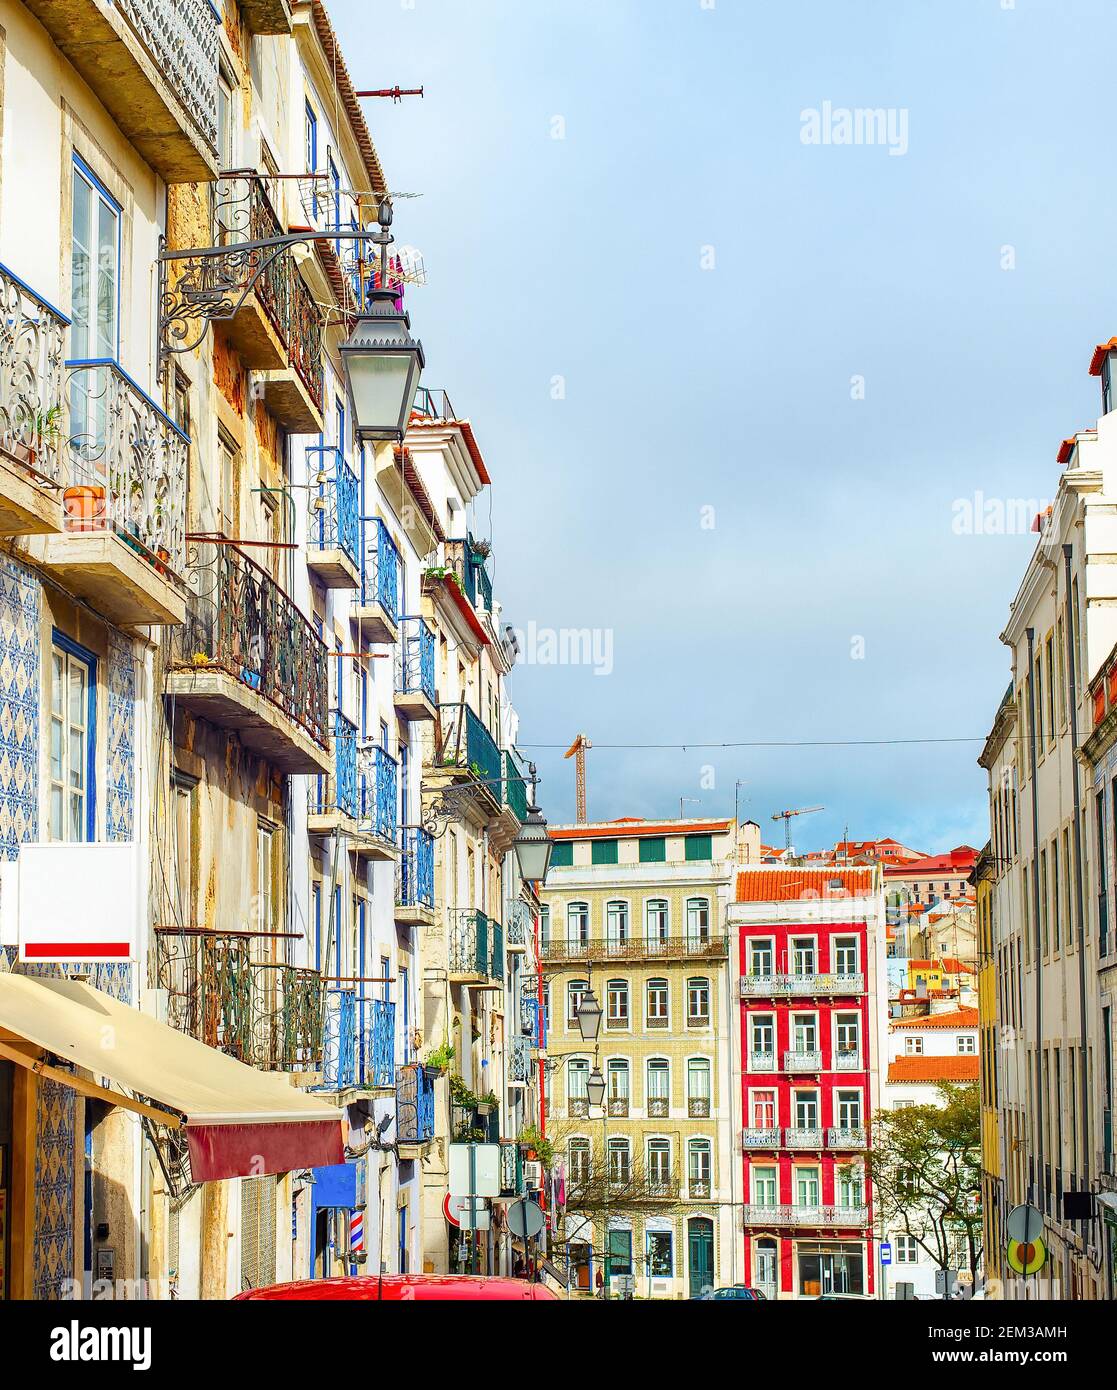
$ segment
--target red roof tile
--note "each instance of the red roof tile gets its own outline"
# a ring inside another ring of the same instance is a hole
[[[979,851],[969,846],[960,846],[943,855],[929,856],[900,865],[885,865],[884,872],[887,877],[909,877],[940,876],[944,873],[963,872],[968,873],[976,862]]]
[[[954,1083],[975,1082],[979,1080],[979,1057],[975,1055],[969,1056],[947,1056],[941,1057],[925,1056],[907,1056],[889,1061],[887,1080],[891,1083],[930,1083],[947,1082]]]
[[[890,1026],[894,1029],[898,1028],[943,1029],[976,1028],[979,1024],[979,1011],[975,1008],[963,1007],[953,1012],[915,1018],[893,1020]]]
[[[581,840],[659,837],[670,835],[701,834],[724,834],[729,830],[732,821],[708,821],[650,822],[627,818],[616,821],[575,826],[557,826],[550,829],[550,837],[555,840]]]
[[[1090,364],[1089,373],[1093,376],[1100,376],[1104,359],[1108,352],[1117,349],[1117,338],[1112,338],[1106,343],[1100,344],[1095,347]]]
[[[872,891],[875,871],[872,867],[853,868],[837,867],[811,868],[789,867],[766,867],[738,872],[736,902],[771,902],[794,901],[809,897],[819,898],[867,895]],[[841,881],[841,889],[829,886],[834,879]]]

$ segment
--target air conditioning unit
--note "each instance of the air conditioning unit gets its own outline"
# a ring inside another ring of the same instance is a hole
[[[532,1191],[539,1191],[543,1185],[543,1167],[541,1162],[537,1160],[526,1160],[523,1167],[525,1188]]]

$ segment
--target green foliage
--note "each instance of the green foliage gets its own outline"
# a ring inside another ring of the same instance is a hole
[[[448,1070],[455,1056],[455,1047],[448,1039],[428,1055],[425,1064],[428,1068],[441,1072]]]
[[[545,1137],[537,1125],[532,1124],[523,1127],[519,1138],[519,1142],[536,1153],[544,1168],[550,1171],[554,1161],[554,1146],[551,1140]]]

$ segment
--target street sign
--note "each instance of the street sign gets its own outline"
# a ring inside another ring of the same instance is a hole
[[[477,1144],[453,1143],[449,1146],[449,1189],[454,1196],[497,1197],[501,1195],[501,1156],[499,1144]]]
[[[892,1262],[892,1247],[890,1242],[886,1241],[882,1241],[879,1248],[880,1254],[880,1262],[882,1266],[889,1266]]]
[[[1038,1273],[1047,1261],[1047,1248],[1043,1239],[1044,1225],[1043,1215],[1035,1208],[1029,1205],[1019,1205],[1011,1211],[1006,1221],[1007,1250],[1006,1254],[1009,1265],[1015,1272],[1026,1276]]]
[[[471,1217],[471,1199],[467,1196],[463,1197],[447,1194],[443,1204],[443,1213],[450,1225],[463,1230],[489,1230],[491,1225],[491,1213],[486,1201],[479,1197],[472,1200],[473,1212]]]
[[[544,1228],[545,1221],[543,1212],[536,1202],[524,1199],[517,1202],[509,1207],[507,1215],[507,1225],[512,1234],[526,1240],[536,1238]]]

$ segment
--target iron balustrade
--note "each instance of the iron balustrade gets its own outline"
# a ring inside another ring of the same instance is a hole
[[[491,957],[489,919],[483,911],[458,909],[450,912],[450,969],[452,973],[489,976]]]
[[[649,1096],[647,1100],[647,1118],[668,1118],[670,1109],[669,1098],[664,1096]]]
[[[707,1178],[698,1178],[696,1179],[691,1179],[689,1185],[689,1196],[691,1200],[709,1200],[711,1193],[711,1181]]]
[[[785,995],[808,997],[813,996],[853,995],[864,993],[865,981],[863,973],[847,974],[779,974],[768,973],[743,975],[740,981],[740,994],[744,997],[765,997]]]
[[[219,23],[208,0],[115,0],[116,6],[149,54],[163,80],[168,83],[210,149],[216,151],[218,143],[218,69]]]
[[[358,1007],[357,1085],[384,1088],[394,1086],[395,1073],[396,1004],[392,1001],[359,999]]]
[[[866,1148],[867,1137],[866,1130],[862,1127],[830,1127],[827,1131],[827,1145],[828,1149],[845,1150],[854,1150]]]
[[[395,661],[396,691],[402,695],[422,694],[433,704],[437,703],[435,684],[435,644],[433,631],[421,617],[409,617],[401,620]]]
[[[513,756],[509,751],[504,754],[505,764],[504,803],[521,824],[527,820],[527,786],[526,781],[520,772]]]
[[[290,311],[288,340],[288,350],[291,362],[317,408],[322,410],[324,373],[322,346],[323,335],[321,314],[308,288],[292,262],[286,257],[280,257],[280,261],[286,265],[289,278],[289,295]]]
[[[408,827],[403,831],[401,853],[397,871],[397,907],[424,907],[434,910],[434,844],[432,834],[421,827]]]
[[[435,1079],[433,1074],[420,1064],[411,1064],[396,1069],[396,1126],[398,1143],[423,1143],[433,1139],[435,1130]]]
[[[774,1205],[746,1204],[743,1209],[743,1218],[745,1226],[836,1228],[860,1229],[866,1227],[868,1216],[866,1207],[803,1206],[786,1204]]]
[[[505,902],[505,918],[506,942],[509,950],[527,951],[534,941],[534,915],[529,905],[517,899]]]
[[[769,1127],[755,1127],[742,1130],[742,1146],[746,1149],[772,1149],[779,1146],[781,1132],[779,1128]]]
[[[542,944],[544,962],[603,960],[653,960],[659,958],[709,959],[725,959],[728,955],[728,937],[721,935],[712,935],[708,937],[691,936],[674,938],[657,938],[631,937],[621,940],[588,939],[584,941],[553,938]]]
[[[816,1072],[822,1069],[822,1053],[817,1050],[785,1050],[783,1059],[784,1065],[783,1070],[791,1072]]]
[[[269,944],[238,933],[159,932],[156,936],[155,969],[157,986],[167,992],[169,1023],[178,1030],[249,1065],[265,1070],[312,1071],[320,1067],[323,1056],[323,982],[319,972],[259,958],[254,952]]]
[[[456,576],[462,590],[474,609],[480,612],[491,613],[493,608],[492,584],[486,565],[486,555],[477,552],[475,539],[471,535],[466,538],[445,541],[443,549],[445,568]]]
[[[445,390],[421,387],[417,390],[413,408],[414,413],[426,420],[444,422],[449,422],[457,419],[448,395]]]
[[[359,803],[357,777],[357,727],[340,710],[330,712],[333,761],[335,770],[332,775],[315,777],[310,780],[308,791],[308,810],[310,815],[325,816],[337,812],[351,819],[357,819]]]
[[[630,1104],[628,1096],[615,1096],[607,1098],[606,1109],[609,1117],[628,1118]]]
[[[357,817],[362,833],[373,836],[387,845],[396,846],[398,838],[398,763],[377,743],[366,741],[359,745],[357,753],[357,792],[358,806]]]
[[[688,1118],[709,1118],[711,1114],[711,1102],[709,1097],[689,1097],[688,1102]]]
[[[232,248],[243,243],[269,240],[284,235],[284,230],[263,177],[251,168],[225,172],[213,185],[213,245]],[[253,286],[256,297],[286,349],[291,335],[291,301],[293,281],[296,277],[288,254],[272,257]],[[220,278],[227,272],[220,258],[211,258],[213,263],[200,266],[203,276]],[[261,252],[245,252],[253,268],[259,265]]]
[[[151,398],[113,361],[106,359],[74,359],[65,363],[68,374],[68,421],[64,464],[64,530],[74,533],[111,530],[144,559],[181,577],[185,561],[185,512],[189,438]]]
[[[0,265],[0,442],[0,450],[11,459],[53,483],[61,481],[64,402],[63,371],[65,332],[70,321],[4,266]]]
[[[755,1072],[776,1070],[775,1053],[770,1051],[754,1052],[750,1054],[749,1069]]]
[[[477,779],[486,784],[493,798],[499,801],[502,772],[501,754],[491,734],[471,708],[464,701],[458,704],[441,706],[439,712],[440,749],[439,760],[441,767],[468,771]]]
[[[312,550],[341,550],[357,569],[360,558],[359,481],[338,447],[314,446],[306,449],[307,473],[314,490],[308,529],[308,547]]]
[[[511,1084],[526,1085],[532,1080],[535,1069],[535,1046],[532,1039],[522,1034],[513,1035],[509,1066],[509,1080]]]
[[[567,1115],[571,1118],[584,1118],[589,1116],[589,1102],[586,1096],[567,1096]]]
[[[400,554],[383,521],[377,517],[362,522],[364,538],[364,560],[361,576],[360,605],[367,608],[378,604],[393,626],[399,623]]]
[[[171,664],[197,669],[218,668],[270,702],[305,731],[322,749],[328,747],[327,674],[327,649],[304,615],[267,572],[231,543],[192,542],[187,558],[186,580],[190,591],[186,623],[170,631]]]
[[[784,1129],[784,1147],[791,1149],[803,1149],[816,1150],[822,1148],[823,1140],[823,1132],[821,1128],[800,1126]]]
[[[324,1037],[323,1076],[323,1089],[334,1091],[352,1088],[356,1084],[357,1066],[357,999],[355,990],[331,986],[327,991]]]

